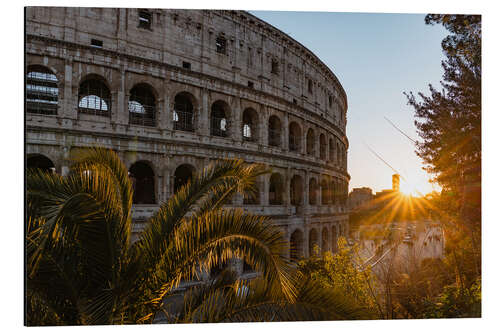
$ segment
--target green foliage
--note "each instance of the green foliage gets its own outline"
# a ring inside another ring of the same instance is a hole
[[[426,24],[442,24],[452,33],[443,40],[442,45],[446,59],[442,64],[444,72],[441,92],[430,85],[430,97],[420,93],[421,102],[417,100],[413,93],[407,94],[409,104],[414,107],[416,118],[415,124],[422,141],[417,141],[417,153],[427,165],[427,170],[436,175],[436,179],[442,186],[446,190],[456,194],[463,193],[464,176],[472,172],[480,179],[481,153],[481,17],[472,15],[427,15]]]
[[[334,255],[330,252],[324,252],[321,256],[317,256],[304,260],[299,263],[299,269],[305,276],[309,276],[311,280],[318,282],[326,288],[332,289],[350,299],[357,305],[365,310],[365,319],[374,318],[375,314],[378,310],[378,301],[372,285],[374,277],[369,267],[367,268],[362,268],[357,265],[355,256],[357,252],[356,246],[352,248],[348,247],[345,237],[340,237],[338,241],[338,250]]]
[[[427,317],[430,318],[481,318],[481,280],[477,279],[469,288],[463,288],[456,285],[450,285],[446,286],[434,305],[430,310]]]

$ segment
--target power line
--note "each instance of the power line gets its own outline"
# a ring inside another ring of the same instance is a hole
[[[406,180],[402,174],[397,170],[394,168],[387,162],[378,154],[365,142],[363,142],[366,147],[379,159],[396,173],[400,175],[401,179],[402,178],[405,182]]]
[[[386,117],[384,115],[384,119],[385,119],[398,131],[411,141],[415,144],[416,144],[416,141],[410,137],[400,129],[391,121]]]

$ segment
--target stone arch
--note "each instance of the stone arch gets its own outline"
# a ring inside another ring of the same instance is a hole
[[[186,131],[190,132],[194,132],[195,127],[196,111],[197,101],[193,94],[186,91],[180,91],[174,96],[173,101],[173,107],[172,118],[174,125],[174,130]]]
[[[306,154],[312,156],[314,156],[315,152],[315,145],[316,147],[315,140],[315,134],[313,129],[311,128],[309,128],[307,132],[306,139]]]
[[[26,163],[26,169],[40,169],[46,172],[53,173],[57,172],[56,171],[55,164],[53,163],[51,159],[42,154],[30,154],[27,156]]]
[[[195,167],[190,164],[185,163],[180,165],[175,169],[174,173],[173,192],[174,194],[181,188],[191,180],[193,176],[196,171]]]
[[[301,130],[300,126],[297,122],[293,121],[292,121],[289,126],[289,150],[291,151],[300,152],[301,148]]]
[[[148,161],[140,160],[132,164],[129,169],[129,175],[132,181],[133,191],[133,204],[156,204],[155,185],[155,174],[152,167]]]
[[[128,104],[129,118],[129,123],[131,124],[154,127],[156,125],[157,111],[157,100],[155,91],[153,87],[147,83],[138,83],[131,88]]]
[[[111,93],[108,82],[101,76],[96,74],[87,74],[80,82],[78,92],[78,109],[80,113],[110,117],[111,112]]]
[[[278,173],[274,173],[270,176],[269,183],[269,204],[272,205],[282,205],[283,203],[283,190],[284,184],[282,175]]]
[[[248,107],[243,111],[242,120],[242,130],[243,140],[248,141],[258,141],[258,135],[259,121],[257,112],[252,108]]]
[[[295,175],[291,178],[290,185],[290,204],[294,206],[302,206],[303,202],[303,195],[304,191],[303,184],[303,180],[301,176],[299,175]]]
[[[226,137],[229,135],[229,131],[231,111],[229,104],[222,100],[218,100],[213,103],[211,107],[210,120],[210,130],[212,136]]]
[[[319,137],[320,156],[320,159],[326,161],[327,157],[327,144],[325,135],[322,132]]]
[[[312,205],[316,205],[318,202],[318,183],[316,179],[317,178],[310,178],[309,183],[309,204]]]
[[[268,145],[271,146],[275,146],[279,147],[281,144],[281,136],[282,128],[281,121],[279,117],[275,115],[271,115],[269,118],[268,125]]]
[[[314,247],[321,245],[319,244],[319,240],[318,231],[315,229],[317,228],[311,228],[309,232],[309,255],[310,257],[316,254],[314,252]]]
[[[45,66],[39,65],[31,65],[27,67],[26,84],[26,111],[29,113],[48,115],[56,115],[57,113],[59,97],[59,81],[56,75],[52,70]]]
[[[304,256],[304,246],[303,248],[304,240],[304,235],[302,231],[303,230],[297,229],[295,230],[294,230],[290,237],[290,259],[294,261],[296,261]]]
[[[325,227],[323,227],[322,232],[321,239],[322,237],[321,244],[321,248],[322,252],[325,252],[329,250],[329,240],[328,229],[325,225]]]

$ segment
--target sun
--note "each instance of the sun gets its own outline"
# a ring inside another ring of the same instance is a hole
[[[404,182],[403,181],[400,185],[400,192],[405,195],[408,196],[412,196],[416,197],[424,195],[422,193],[422,192],[417,189],[417,187],[411,184]]]

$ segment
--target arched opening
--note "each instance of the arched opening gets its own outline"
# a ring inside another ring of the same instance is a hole
[[[322,237],[321,248],[322,252],[325,252],[329,250],[329,246],[328,228],[324,227],[322,230]]]
[[[303,186],[302,177],[298,176],[299,175],[294,175],[291,180],[290,183],[290,201],[291,205],[296,206],[301,206],[303,202]]]
[[[315,137],[314,132],[311,128],[309,129],[308,129],[306,137],[306,151],[307,155],[311,155],[311,156],[315,154]]]
[[[296,122],[292,122],[289,126],[289,150],[292,151],[299,152],[301,147],[300,148],[301,142],[301,131],[300,127]]]
[[[281,175],[277,173],[273,173],[270,178],[269,191],[269,204],[272,205],[282,205],[283,203],[283,184],[282,177]]]
[[[327,145],[325,136],[326,135],[322,134],[320,136],[320,159],[322,160],[326,160]]]
[[[330,162],[334,162],[335,158],[335,148],[334,141],[335,140],[331,139],[329,141],[329,160]]]
[[[304,239],[303,234],[301,230],[297,229],[292,234],[290,238],[290,259],[296,261],[301,258],[303,257],[303,241],[304,243],[303,237]]]
[[[257,139],[258,117],[257,113],[254,109],[248,108],[246,109],[245,109],[243,113],[242,126],[242,131],[243,139],[246,141],[256,141]]]
[[[280,119],[276,116],[274,115],[269,118],[268,131],[268,145],[271,146],[275,146],[279,147],[281,144],[281,124]]]
[[[43,66],[38,65],[28,66],[26,81],[26,109],[28,113],[42,114],[47,115],[53,115],[57,114],[58,98],[59,95],[58,82],[56,75],[49,69]]]
[[[211,109],[211,136],[227,137],[229,133],[229,118],[230,110],[228,104],[220,100],[213,103]]]
[[[188,164],[183,164],[176,168],[176,169],[174,173],[174,193],[175,193],[192,179],[195,170],[194,167]]]
[[[146,126],[156,126],[156,100],[151,87],[148,85],[143,83],[135,85],[132,89],[131,88],[128,106],[129,114],[129,123],[132,124]]]
[[[315,256],[317,253],[316,254],[314,249],[316,245],[319,247],[318,239],[319,241],[318,233],[316,229],[314,228],[312,228],[309,233],[309,256]]]
[[[80,113],[104,116],[110,116],[111,108],[111,94],[104,80],[97,76],[91,75],[80,84],[78,96],[78,109]]]
[[[315,178],[311,178],[309,182],[309,204],[311,205],[315,205],[317,204],[318,186],[317,182]]]
[[[130,167],[129,171],[129,175],[132,181],[133,191],[133,204],[155,204],[155,178],[154,173],[152,169],[147,162],[140,161],[135,163]]]
[[[26,164],[26,169],[40,169],[46,172],[51,173],[55,173],[55,165],[50,159],[43,155],[39,154],[34,154],[36,155],[31,155],[27,157]]]
[[[173,120],[174,126],[174,130],[178,130],[192,132],[194,131],[194,107],[193,105],[194,97],[190,94],[186,92],[181,92],[175,96],[174,101]]]

